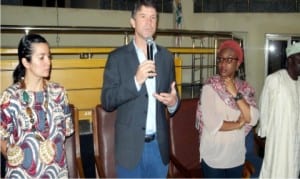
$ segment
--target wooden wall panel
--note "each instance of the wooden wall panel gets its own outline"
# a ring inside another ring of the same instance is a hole
[[[102,89],[104,68],[106,63],[106,59],[56,59],[52,61],[52,65],[51,80],[59,83],[66,88],[69,98],[69,102],[73,104],[78,109],[79,113],[79,120],[87,120],[92,121],[92,115],[91,111],[96,105],[101,103],[100,95]],[[12,74],[15,67],[18,63],[18,60],[5,60],[1,59],[1,83],[0,90],[2,91],[8,87],[12,82]],[[179,93],[181,95],[182,70],[181,68],[182,64],[182,60],[180,58],[176,58],[174,62],[175,62],[175,66],[176,80]]]

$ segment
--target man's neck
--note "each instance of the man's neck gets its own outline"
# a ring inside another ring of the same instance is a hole
[[[287,69],[288,74],[292,80],[298,81],[296,80],[298,80],[298,76],[295,72],[295,70],[293,70],[293,67],[291,67]]]

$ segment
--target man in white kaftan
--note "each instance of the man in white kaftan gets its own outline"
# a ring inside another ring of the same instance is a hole
[[[266,137],[265,152],[262,166],[260,174],[260,178],[296,178],[299,176],[300,164],[300,78],[297,77],[300,75],[300,43],[287,48],[287,52],[288,62],[287,69],[280,70],[272,74],[267,77],[265,83],[260,100],[260,109],[261,117],[257,132],[259,136]]]

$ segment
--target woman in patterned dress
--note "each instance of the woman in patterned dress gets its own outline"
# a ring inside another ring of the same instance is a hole
[[[1,93],[0,100],[0,132],[1,152],[7,161],[5,178],[68,178],[68,171],[66,161],[65,146],[64,148],[65,137],[73,134],[73,126],[66,92],[64,88],[58,84],[47,80],[49,77],[51,69],[51,56],[48,42],[42,36],[35,34],[31,34],[23,36],[19,43],[18,50],[19,64],[15,69],[13,75],[14,83]]]

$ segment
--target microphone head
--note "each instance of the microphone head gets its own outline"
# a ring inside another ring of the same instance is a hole
[[[153,38],[151,37],[147,37],[146,40],[147,45],[148,44],[152,44],[153,42]]]

